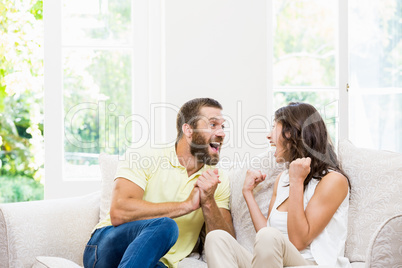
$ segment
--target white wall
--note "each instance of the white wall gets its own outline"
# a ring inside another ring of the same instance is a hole
[[[165,45],[165,78],[162,87],[165,92],[164,101],[179,107],[188,100],[197,97],[209,97],[217,99],[223,106],[223,114],[233,119],[227,121],[226,144],[222,151],[222,155],[232,158],[237,151],[242,154],[249,152],[253,155],[266,150],[268,144],[265,137],[269,126],[260,120],[253,120],[250,127],[262,129],[263,133],[250,134],[246,136],[242,133],[246,122],[251,116],[259,115],[267,118],[267,9],[265,0],[251,1],[231,1],[227,0],[219,1],[210,0],[202,1],[173,0],[165,2]],[[165,137],[168,142],[174,141],[176,136],[175,121],[177,112],[170,108],[165,114],[166,122],[166,132]],[[260,145],[260,149],[255,148],[251,143]]]

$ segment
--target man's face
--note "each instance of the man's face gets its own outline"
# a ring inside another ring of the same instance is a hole
[[[200,111],[200,116],[197,122],[197,127],[198,128],[194,129],[190,146],[190,151],[192,155],[196,157],[198,161],[208,165],[216,165],[219,161],[219,156],[222,144],[225,136],[224,130],[224,120],[222,117],[221,110],[217,108],[209,107],[203,107]]]

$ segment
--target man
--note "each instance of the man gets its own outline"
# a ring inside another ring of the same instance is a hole
[[[162,149],[127,150],[125,160],[120,162],[117,171],[109,216],[98,224],[84,252],[84,267],[91,267],[177,267],[178,262],[190,254],[196,243],[205,218],[206,233],[220,228],[235,236],[228,205],[230,193],[229,182],[226,174],[211,167],[218,163],[220,150],[225,136],[223,129],[222,106],[215,100],[207,98],[192,99],[182,106],[177,117],[177,140],[174,147]]]

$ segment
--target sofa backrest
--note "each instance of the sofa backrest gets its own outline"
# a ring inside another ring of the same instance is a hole
[[[386,220],[391,217],[402,213],[402,155],[397,153],[385,151],[357,148],[349,140],[342,140],[339,144],[339,156],[341,163],[343,169],[349,177],[351,185],[349,214],[348,231],[348,236],[346,244],[346,256],[352,262],[360,261],[364,262],[366,258],[366,254],[371,236],[380,225]]]
[[[101,196],[100,209],[99,220],[104,219],[110,211],[111,199],[113,188],[114,177],[116,173],[118,164],[119,156],[117,155],[110,155],[102,152],[99,156],[99,162],[101,173]]]
[[[31,267],[36,260],[36,256],[43,256],[62,257],[82,265],[82,260],[85,246],[97,221],[96,216],[100,214],[97,205],[100,203],[99,192],[84,196],[69,198],[2,204],[0,204],[0,267],[17,268]]]

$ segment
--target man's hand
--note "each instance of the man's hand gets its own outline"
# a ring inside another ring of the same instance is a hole
[[[260,183],[265,180],[266,176],[266,174],[262,174],[262,172],[260,171],[253,170],[249,169],[247,172],[245,180],[243,186],[243,190],[242,188],[243,195],[246,194],[251,193],[256,186]]]
[[[199,207],[200,209],[200,191],[198,187],[194,187],[192,191],[189,196],[185,202],[188,206],[189,213],[198,209]]]
[[[216,229],[224,230],[231,234],[234,238],[235,236],[231,215],[230,211],[224,208],[219,208],[215,200],[215,192],[219,183],[221,182],[219,179],[219,172],[217,168],[213,170],[208,170],[202,173],[195,184],[196,188],[198,187],[200,192],[201,207],[202,209],[205,221],[207,233],[213,230],[218,230]]]
[[[199,187],[200,193],[201,206],[209,202],[214,200],[214,196],[217,186],[220,182],[218,173],[219,173],[218,169],[213,169],[215,170],[208,170],[202,173],[201,177],[200,175],[195,185]]]
[[[292,186],[293,183],[294,185],[303,184],[311,169],[310,167],[311,163],[311,159],[312,158],[309,157],[305,158],[299,158],[291,162],[289,166],[289,182]]]

